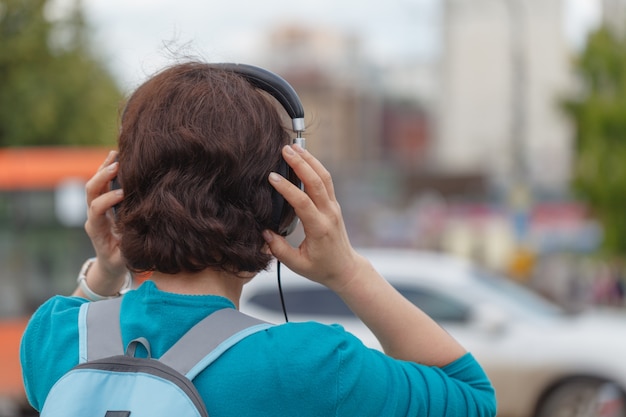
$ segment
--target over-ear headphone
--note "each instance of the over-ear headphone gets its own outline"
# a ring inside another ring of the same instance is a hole
[[[304,115],[304,110],[298,95],[294,89],[288,82],[278,75],[262,68],[250,65],[231,63],[218,63],[211,66],[236,73],[244,78],[253,86],[270,94],[280,103],[292,120],[292,129],[296,135],[292,142],[305,148],[305,140],[301,134],[305,130]],[[272,230],[285,237],[293,232],[299,219],[294,215],[293,220],[287,224],[283,224],[287,216],[292,210],[290,206],[277,191],[272,190]],[[300,188],[303,184],[280,155],[279,163],[275,171]],[[116,189],[121,188],[117,177],[111,181],[110,189]]]
[[[304,110],[298,95],[295,90],[288,82],[278,75],[265,69],[251,65],[231,63],[216,64],[217,67],[234,72],[244,78],[255,87],[267,92],[279,102],[292,120],[292,129],[296,135],[292,142],[305,148],[305,140],[301,134],[305,130],[304,115]],[[283,225],[285,217],[290,213],[290,206],[279,193],[272,190],[272,222],[274,231],[284,236],[289,235],[296,227],[298,220],[295,214],[292,221]],[[303,184],[280,155],[279,164],[276,170],[279,174],[288,179],[301,189]]]

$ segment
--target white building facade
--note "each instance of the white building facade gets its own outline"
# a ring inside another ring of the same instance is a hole
[[[484,172],[497,185],[507,186],[516,178],[521,178],[532,186],[553,189],[565,188],[569,182],[572,146],[572,131],[559,107],[559,101],[571,91],[572,81],[570,52],[563,29],[563,1],[556,0],[444,0],[443,19],[443,43],[440,73],[440,95],[437,108],[437,137],[434,142],[433,157],[442,171],[451,173]]]
[[[626,0],[602,0],[602,7],[603,23],[607,25],[617,32],[621,36],[625,35],[626,25]]]

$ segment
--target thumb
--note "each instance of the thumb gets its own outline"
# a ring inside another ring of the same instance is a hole
[[[284,237],[277,234],[269,230],[265,230],[263,233],[263,237],[267,244],[272,255],[278,259],[282,263],[289,266],[290,260],[294,259],[297,255],[297,250],[290,245]]]

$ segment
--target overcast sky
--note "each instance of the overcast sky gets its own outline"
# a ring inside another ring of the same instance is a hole
[[[382,61],[428,57],[436,53],[438,45],[439,11],[440,0],[262,0],[82,0],[89,21],[95,31],[95,39],[102,45],[107,61],[121,81],[124,88],[131,88],[167,61],[166,44],[172,42],[177,46],[188,44],[190,49],[213,61],[249,61],[260,38],[270,27],[285,22],[305,26],[328,27],[359,35],[363,41],[364,49],[373,61]],[[598,22],[600,15],[600,0],[563,0],[566,6],[563,32],[575,47],[580,45],[588,28]]]

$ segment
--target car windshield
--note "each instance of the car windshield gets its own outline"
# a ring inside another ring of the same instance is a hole
[[[531,320],[544,320],[551,317],[555,318],[565,315],[563,310],[530,290],[512,281],[508,278],[492,274],[486,270],[475,267],[469,271],[471,277],[463,287],[452,291],[445,286],[420,285],[421,280],[409,283],[394,279],[393,274],[389,274],[388,278],[395,288],[414,304],[418,306],[437,322],[446,323],[454,322],[458,323],[467,322],[470,318],[473,307],[480,303],[496,306],[514,316]],[[285,304],[290,314],[306,317],[325,317],[339,320],[355,318],[350,310],[336,294],[321,285],[308,285],[283,288]],[[282,313],[282,305],[278,291],[273,287],[254,291],[247,303],[278,313]]]
[[[489,301],[496,303],[520,316],[542,318],[563,316],[566,312],[557,305],[552,303],[526,288],[505,278],[495,275],[483,270],[475,269],[474,274],[475,277],[489,293]]]

